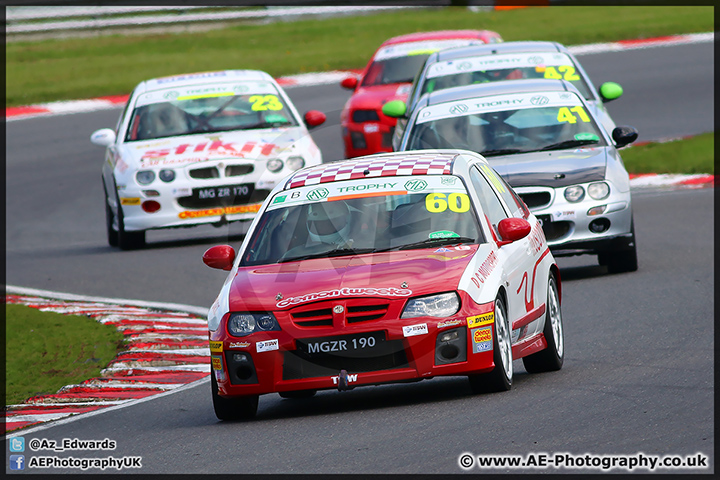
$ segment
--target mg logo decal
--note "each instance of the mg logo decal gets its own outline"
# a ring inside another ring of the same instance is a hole
[[[531,104],[541,106],[539,105],[544,105],[548,103],[549,102],[549,98],[545,96],[535,96],[530,99]]]
[[[450,108],[450,113],[455,114],[462,114],[468,111],[468,109],[467,105],[462,104],[458,104]]]
[[[412,180],[405,183],[405,189],[409,191],[420,191],[426,189],[428,185],[424,180]]]
[[[320,200],[325,198],[328,196],[329,192],[326,188],[317,188],[307,193],[306,197],[310,200]]]

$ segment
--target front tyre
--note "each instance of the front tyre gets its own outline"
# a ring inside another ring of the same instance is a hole
[[[611,252],[604,252],[599,254],[598,258],[600,265],[606,265],[609,273],[613,274],[618,273],[623,273],[637,271],[638,265],[636,243],[634,228],[634,220],[631,224],[631,232],[630,249]]]
[[[547,348],[541,351],[523,358],[523,363],[528,373],[536,373],[560,370],[563,364],[564,356],[564,338],[561,308],[555,275],[551,273],[549,278],[546,308],[545,323],[543,333],[547,343]]]
[[[114,225],[115,217],[112,209],[109,204],[109,198],[103,183],[103,188],[105,192],[105,205],[106,223],[106,227],[108,243],[111,247],[118,247],[118,232],[114,229]]]
[[[117,197],[117,208],[118,212],[117,219],[118,228],[117,235],[117,244],[121,250],[133,250],[141,248],[146,245],[146,238],[145,231],[126,231],[124,225],[124,218],[121,203]]]
[[[512,386],[513,374],[513,365],[510,324],[503,298],[499,295],[495,301],[495,334],[493,340],[493,359],[495,366],[491,372],[485,374],[469,376],[470,387],[473,393],[490,393],[510,390]]]
[[[255,417],[258,408],[259,396],[255,395],[237,398],[226,398],[219,395],[217,382],[213,371],[211,374],[211,385],[213,405],[215,413],[218,419],[223,420],[246,420]]]

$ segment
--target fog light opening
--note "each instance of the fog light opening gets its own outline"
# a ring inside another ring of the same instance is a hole
[[[454,345],[444,345],[440,350],[440,354],[444,359],[449,360],[455,359],[459,353],[459,349]]]
[[[598,218],[589,223],[589,230],[593,233],[598,234],[602,233],[606,231],[610,228],[610,221],[606,218]]]
[[[248,364],[244,364],[237,368],[236,373],[237,377],[242,380],[248,380],[253,374],[253,370]]]

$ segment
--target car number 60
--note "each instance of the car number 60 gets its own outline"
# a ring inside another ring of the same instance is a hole
[[[470,201],[468,195],[463,193],[452,193],[448,196],[442,193],[431,193],[426,196],[426,209],[432,213],[440,213],[446,211],[449,207],[451,211],[458,213],[463,213],[469,211],[470,207]]]

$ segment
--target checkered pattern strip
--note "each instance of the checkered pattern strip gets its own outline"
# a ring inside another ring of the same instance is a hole
[[[352,160],[321,165],[299,172],[289,180],[289,188],[320,184],[330,182],[361,178],[366,178],[386,176],[413,175],[435,175],[450,174],[452,161],[455,156],[454,154],[418,154],[416,155],[396,155],[382,158]]]

